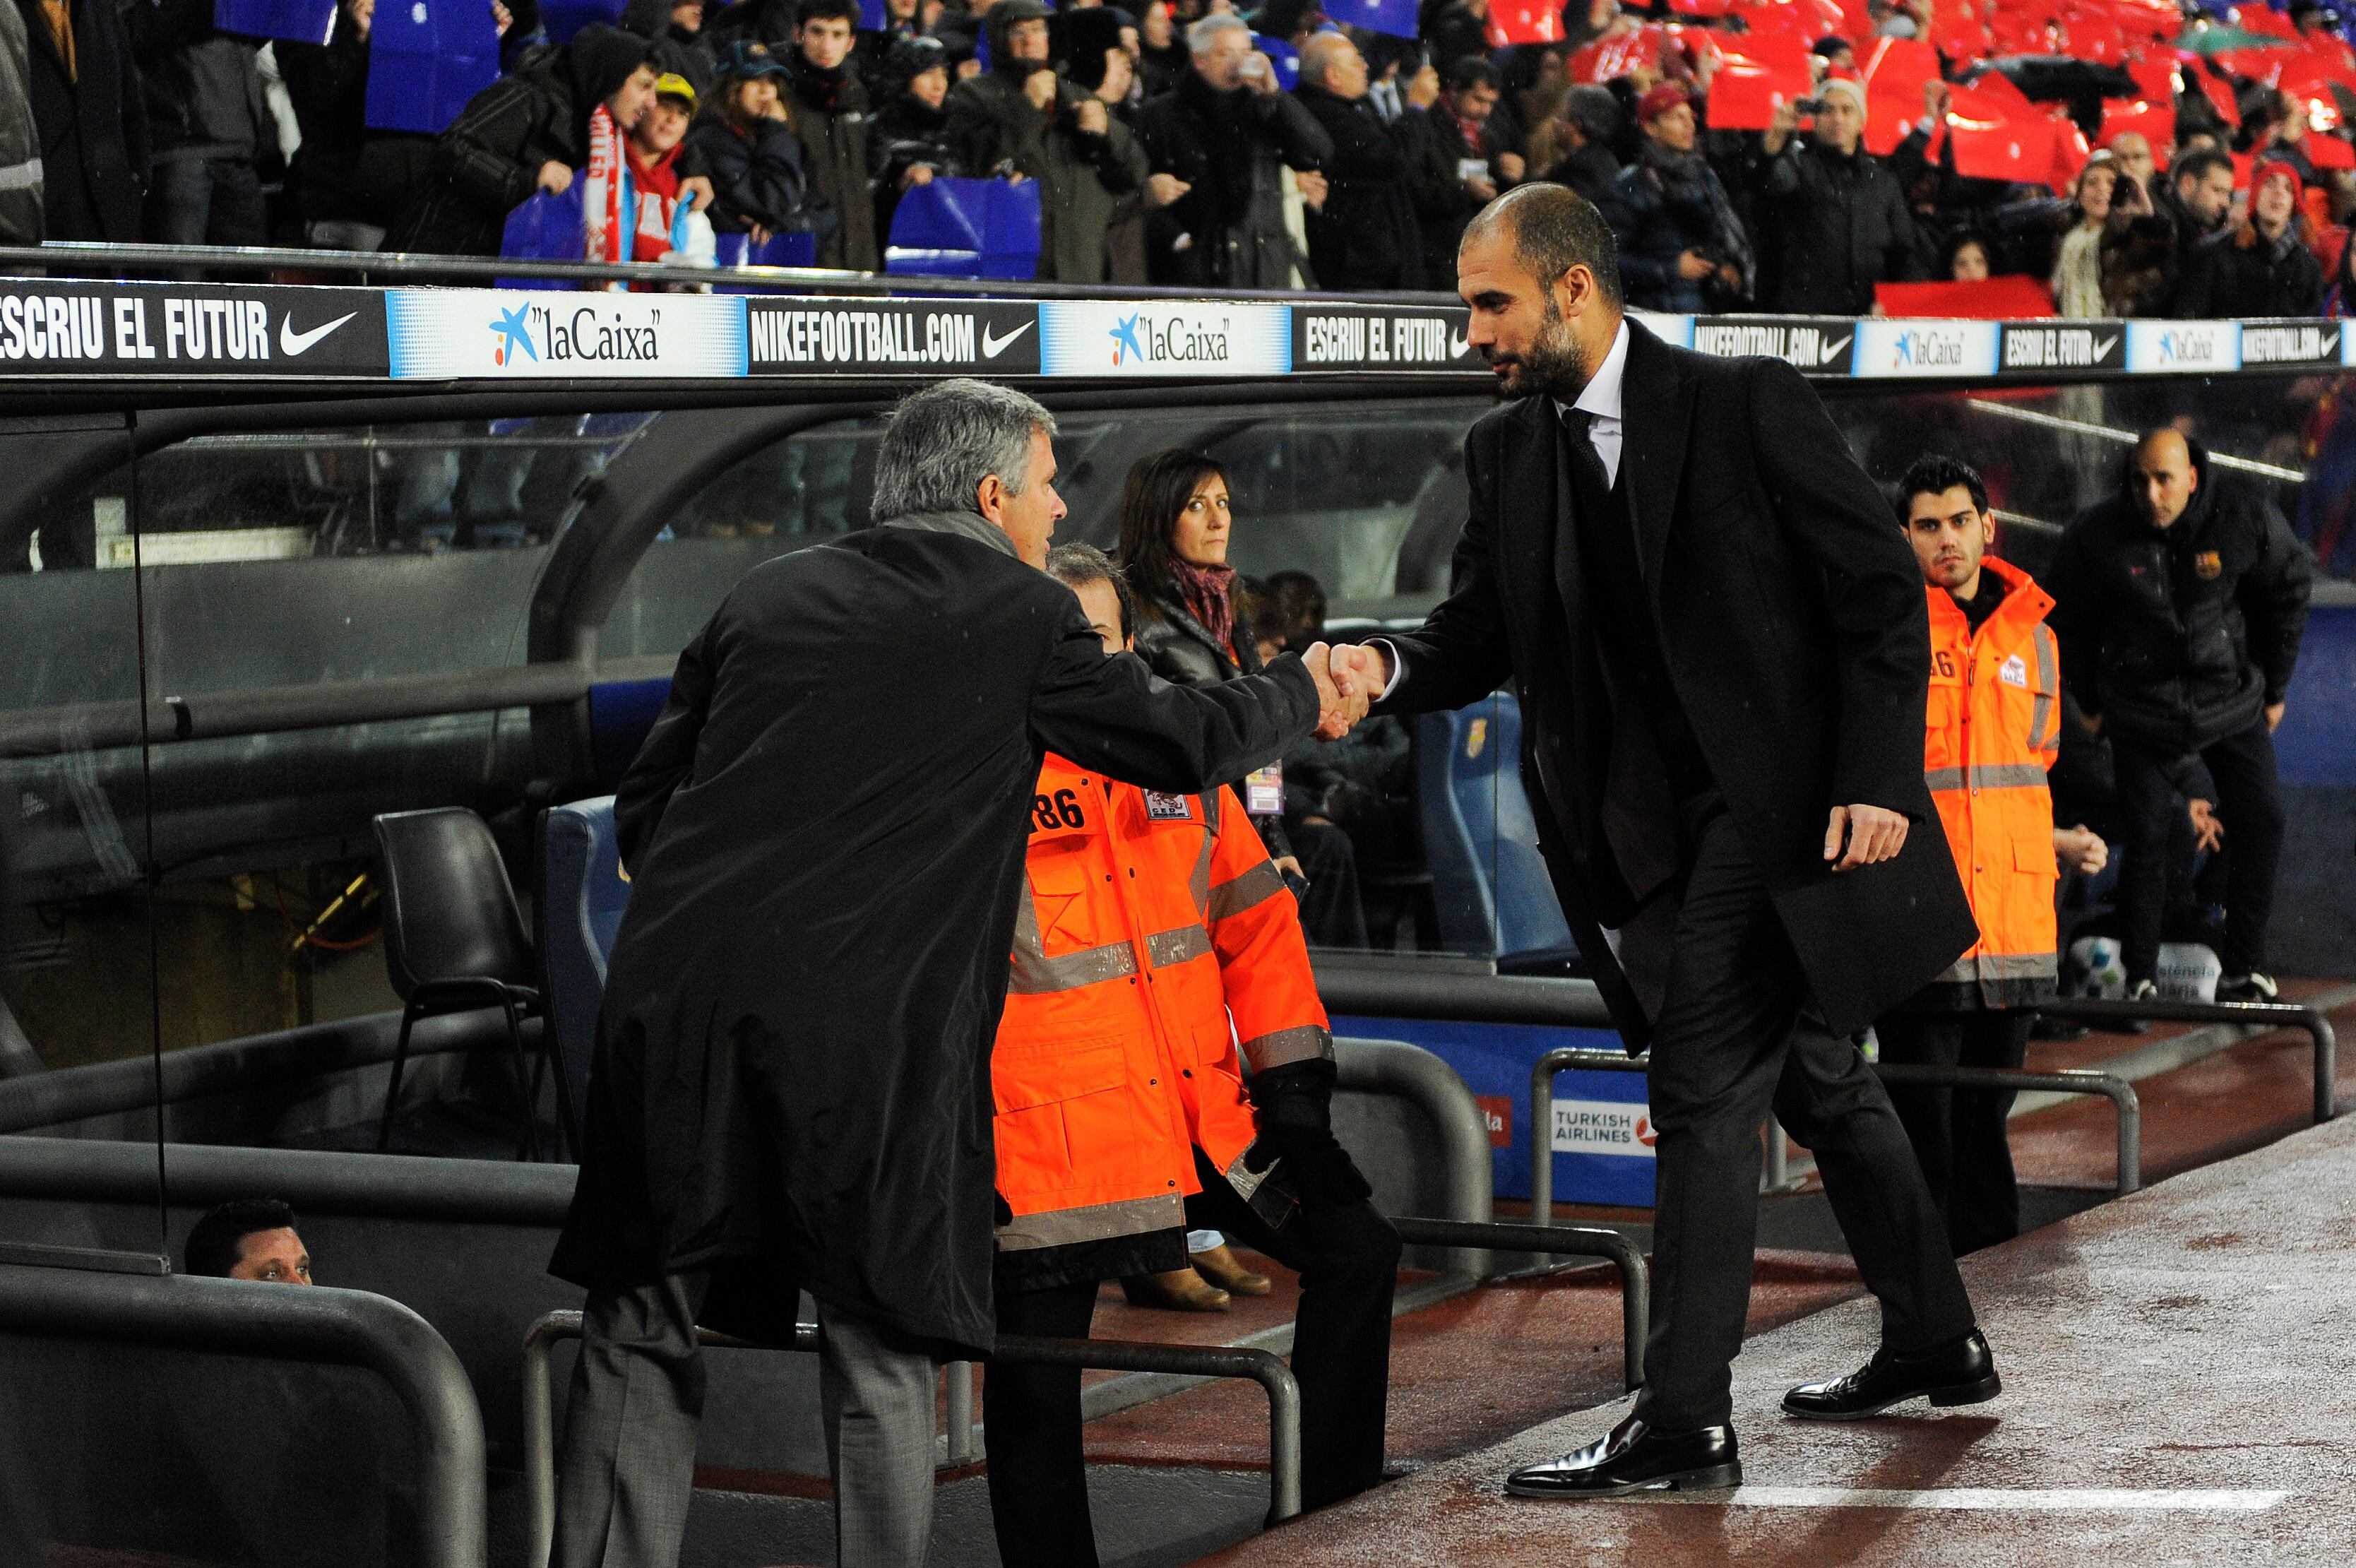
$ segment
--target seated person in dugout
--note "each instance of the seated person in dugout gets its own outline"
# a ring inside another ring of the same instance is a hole
[[[1931,663],[1926,726],[1925,775],[1980,934],[1974,947],[1946,972],[1876,1024],[1884,1063],[1996,1069],[2021,1068],[2036,1004],[2054,996],[2058,976],[2056,890],[2059,864],[2090,876],[2105,864],[2106,844],[2083,825],[2057,829],[2047,774],[2059,754],[2062,714],[2057,644],[2044,619],[2053,602],[2025,572],[1987,553],[1995,540],[1986,489],[1977,472],[1952,457],[1927,455],[1912,465],[1899,484],[1898,518],[1922,567],[1929,604]],[[1909,1134],[1957,1257],[2017,1235],[2019,1204],[2007,1133],[2012,1091],[1891,1084],[1890,1099]]]
[[[314,1284],[311,1258],[296,1230],[295,1213],[287,1204],[274,1198],[254,1197],[231,1200],[217,1207],[200,1218],[191,1229],[183,1250],[183,1272],[188,1275],[306,1285]]]
[[[1079,1338],[1087,1335],[1100,1280],[1183,1266],[1188,1226],[1211,1226],[1300,1272],[1301,1294],[1291,1366],[1301,1387],[1304,1504],[1326,1505],[1376,1485],[1382,1474],[1392,1300],[1401,1244],[1329,1123],[1335,1071],[1326,1015],[1316,993],[1295,905],[1232,789],[1194,796],[1146,792],[1050,754],[1037,785],[1009,993],[992,1058],[999,1208],[995,1283],[999,1334]],[[1098,1563],[1084,1474],[1079,1370],[996,1361],[988,1371],[989,1483],[1001,1559],[1030,1568]],[[1128,592],[1099,551],[1069,544],[1051,552],[1047,570],[1072,586],[1110,653],[1129,649]]]

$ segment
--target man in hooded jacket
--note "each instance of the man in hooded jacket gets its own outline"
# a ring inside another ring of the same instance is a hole
[[[681,656],[669,703],[616,793],[616,824],[634,893],[611,957],[593,1066],[581,1178],[552,1270],[590,1289],[562,1458],[556,1562],[562,1568],[675,1563],[691,1489],[702,1384],[694,1325],[789,1344],[800,1290],[818,1299],[823,1401],[841,1564],[921,1564],[929,1544],[935,1361],[986,1354],[993,1343],[994,1163],[990,1055],[1009,982],[1035,780],[1048,748],[1113,778],[1186,794],[1272,760],[1326,714],[1336,725],[1364,711],[1324,684],[1325,648],[1274,661],[1267,675],[1199,692],[1154,682],[1133,656],[1108,658],[1070,590],[1038,570],[1063,505],[1054,489],[1053,415],[1019,392],[960,379],[913,394],[894,415],[878,452],[873,529],[768,562],[745,576]]]
[[[1123,199],[1144,188],[1150,173],[1145,156],[1133,136],[1101,101],[1058,76],[1050,64],[1048,18],[1054,14],[1039,0],[1000,0],[984,19],[991,62],[990,70],[956,84],[946,104],[948,138],[962,167],[980,177],[1007,169],[1040,183],[1041,230],[1040,280],[1093,284],[1108,281],[1107,235]]]
[[[612,27],[593,23],[533,66],[494,82],[474,96],[436,142],[425,177],[386,242],[390,250],[443,254],[492,256],[499,253],[507,216],[537,190],[564,191],[588,154],[590,116],[602,103],[625,133],[651,101],[657,73],[648,39]]]

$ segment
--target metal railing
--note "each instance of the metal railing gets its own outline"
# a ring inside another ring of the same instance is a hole
[[[1402,1098],[1419,1106],[1433,1123],[1440,1140],[1443,1219],[1477,1227],[1494,1218],[1492,1161],[1485,1120],[1474,1098],[1455,1070],[1433,1052],[1409,1043],[1344,1037],[1334,1040],[1338,1090]],[[1445,1272],[1475,1280],[1486,1277],[1492,1265],[1483,1251],[1460,1242],[1449,1255]]]
[[[1904,1064],[1874,1064],[1874,1070],[1886,1082],[1937,1087],[2028,1090],[2111,1098],[2117,1110],[2116,1193],[2121,1196],[2140,1189],[2140,1100],[2131,1082],[2115,1075],[2082,1069],[2053,1072]],[[1540,1139],[1537,1130],[1549,1121],[1555,1075],[1564,1070],[1648,1071],[1649,1054],[1630,1057],[1622,1052],[1567,1047],[1547,1052],[1533,1066],[1530,1096],[1533,1139],[1531,1159],[1532,1221],[1537,1226],[1551,1223],[1553,1149],[1550,1137]],[[1784,1157],[1783,1130],[1769,1120],[1771,1188],[1784,1185],[1772,1171]]]
[[[1268,1394],[1269,1408],[1270,1504],[1266,1521],[1271,1526],[1301,1512],[1301,1408],[1298,1383],[1282,1359],[1265,1350],[1229,1347],[1203,1347],[1110,1340],[1072,1340],[1005,1336],[998,1339],[991,1361],[1258,1381]],[[531,1326],[523,1344],[523,1463],[528,1531],[526,1568],[544,1568],[552,1551],[556,1517],[555,1442],[550,1356],[555,1341],[582,1337],[582,1313],[564,1311],[547,1314]],[[715,1348],[819,1350],[823,1335],[816,1323],[797,1323],[791,1345],[764,1346],[699,1327],[698,1343]],[[968,1362],[949,1364],[952,1407],[961,1382],[969,1418],[971,1384]],[[958,1454],[953,1407],[949,1455],[952,1465],[971,1457]]]
[[[1352,295],[1310,290],[1243,290],[1141,285],[1082,285],[909,274],[882,274],[839,269],[785,267],[706,268],[649,263],[602,263],[296,248],[143,244],[50,241],[37,246],[0,246],[0,274],[25,268],[63,268],[68,278],[146,269],[262,274],[281,272],[348,274],[358,279],[489,285],[501,278],[527,278],[594,284],[698,285],[829,296],[949,295],[968,299],[1212,299],[1277,303],[1325,300],[1463,308],[1456,295],[1428,291]]]
[[[2317,1008],[2292,1003],[2233,1004],[2159,1000],[2129,1001],[2090,998],[2064,998],[2040,1004],[2036,1010],[2049,1016],[2100,1025],[2148,1021],[2222,1024],[2259,1029],[2297,1027],[2309,1035],[2313,1051],[2312,1114],[2318,1123],[2336,1118],[2336,1036],[2329,1019]]]
[[[416,1496],[417,1563],[423,1568],[483,1568],[487,1557],[486,1448],[479,1407],[463,1368],[446,1342],[416,1312],[371,1293],[331,1288],[258,1287],[247,1282],[184,1276],[145,1277],[128,1274],[0,1265],[0,1332],[147,1346],[357,1367],[380,1375],[406,1409],[415,1439],[420,1474]]]
[[[1615,1264],[1621,1278],[1623,1326],[1623,1379],[1626,1389],[1632,1391],[1643,1382],[1643,1350],[1647,1333],[1650,1271],[1642,1249],[1620,1232],[1603,1228],[1492,1222],[1477,1224],[1402,1217],[1391,1221],[1403,1241],[1480,1246],[1493,1251],[1513,1251],[1558,1256],[1603,1258]]]

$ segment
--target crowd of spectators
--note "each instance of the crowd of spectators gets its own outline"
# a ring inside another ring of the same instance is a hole
[[[6,238],[326,245],[496,254],[505,213],[538,191],[561,191],[663,101],[689,107],[692,124],[673,159],[678,195],[725,235],[809,234],[819,265],[877,270],[905,193],[942,176],[1037,182],[1043,280],[1374,291],[1451,288],[1457,237],[1487,201],[1526,179],[1562,182],[1598,203],[1620,239],[1632,304],[1660,310],[1868,314],[1890,284],[2028,279],[2065,316],[2299,316],[2346,306],[2356,166],[2340,105],[2356,102],[2356,62],[2323,0],[2298,0],[2263,48],[2185,48],[2207,23],[2271,18],[2182,7],[2187,38],[2089,38],[2073,60],[2069,7],[2046,24],[2040,79],[1962,45],[1998,21],[1992,0],[1804,0],[1751,8],[1719,0],[1575,0],[1558,16],[1504,24],[1485,0],[1421,0],[1415,38],[1340,25],[1311,0],[1151,0],[1140,7],[1028,0],[635,0],[552,45],[535,0],[489,4],[505,72],[437,135],[375,127],[368,104],[372,0],[341,0],[327,43],[241,38],[216,27],[214,0],[15,0],[21,28],[0,31],[0,70],[26,81],[0,116],[0,144],[38,146],[44,213],[0,190]],[[1959,173],[1956,92],[1980,92],[2000,69],[2057,145],[2054,171],[2009,181]],[[1722,67],[1769,18],[1810,8],[1833,26],[1807,53],[1808,85],[1758,118],[1712,105]],[[1904,104],[1869,82],[1882,39],[1928,40],[1939,70]],[[2137,69],[2137,130],[2115,127],[2124,68]]]

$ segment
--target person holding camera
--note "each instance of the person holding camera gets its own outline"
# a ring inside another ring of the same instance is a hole
[[[1855,317],[1872,313],[1876,283],[1920,279],[1923,274],[1920,237],[1897,176],[1861,145],[1868,117],[1863,87],[1845,78],[1827,78],[1818,88],[1819,96],[1779,106],[1762,139],[1764,206],[1779,233],[1783,271],[1772,307],[1778,312]],[[1804,138],[1795,136],[1801,114],[1813,114],[1813,126]]]
[[[1601,194],[1596,205],[1614,232],[1626,301],[1633,307],[1678,315],[1739,309],[1751,296],[1755,273],[1749,239],[1722,184],[1696,147],[1699,126],[1685,86],[1666,81],[1645,92],[1636,108],[1643,136],[1637,157]]]

